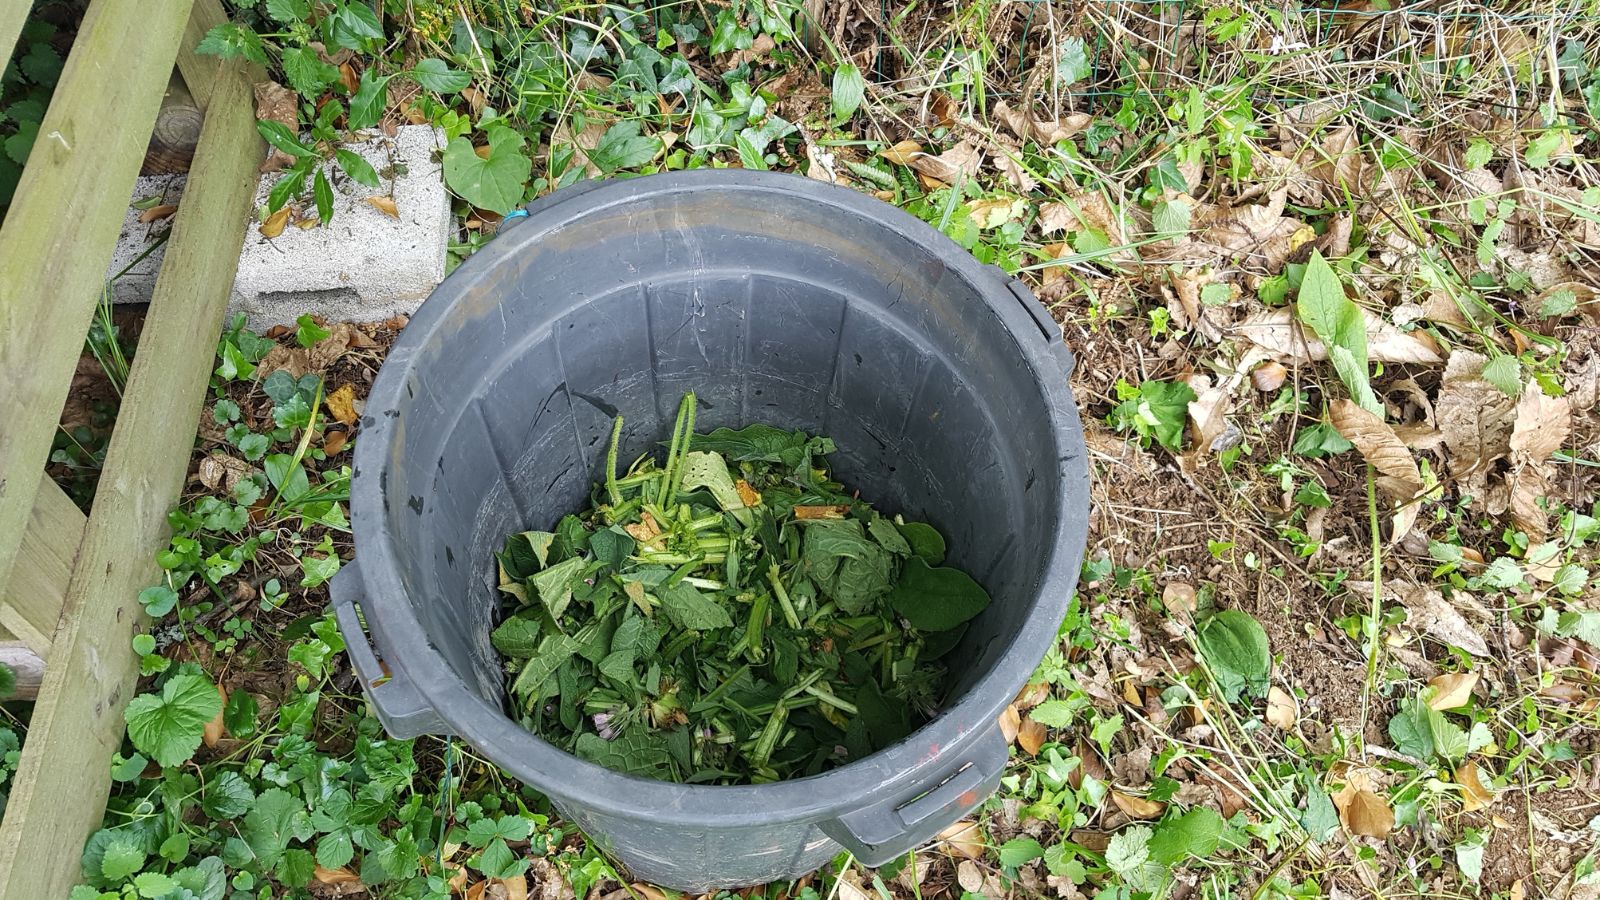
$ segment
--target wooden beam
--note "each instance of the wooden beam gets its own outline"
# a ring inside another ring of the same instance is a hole
[[[85,517],[69,497],[48,476],[41,473],[33,507],[10,584],[0,599],[0,625],[42,657],[46,656],[63,607],[73,566],[85,526]]]
[[[0,581],[0,596],[4,596],[35,500],[39,480],[82,347],[170,71],[190,11],[188,0],[94,0],[83,20],[0,232]],[[20,0],[4,0],[7,17]]]
[[[202,135],[151,302],[90,515],[0,832],[0,897],[65,897],[81,876],[79,861],[86,837],[100,826],[110,786],[109,762],[124,733],[123,710],[135,689],[137,670],[130,637],[147,621],[136,594],[160,576],[153,556],[167,541],[167,515],[185,480],[206,388],[258,178],[257,168],[265,147],[255,129],[250,84],[239,69],[228,69],[214,84]],[[126,152],[137,165],[138,149]]]
[[[219,0],[194,0],[193,9],[184,33],[177,58],[177,66],[198,108],[203,112],[207,109],[217,81],[226,67],[230,71],[241,73],[252,85],[266,78],[265,70],[258,65],[237,59],[225,61],[215,56],[202,56],[192,52],[211,28],[229,20]]]
[[[0,0],[0,67],[6,65],[10,59],[32,5],[31,0]]]

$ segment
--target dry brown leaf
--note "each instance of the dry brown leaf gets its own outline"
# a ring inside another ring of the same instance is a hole
[[[921,144],[911,140],[906,140],[897,143],[889,148],[882,150],[880,154],[885,161],[897,165],[910,165],[912,160],[924,152]]]
[[[1276,391],[1285,383],[1288,373],[1287,368],[1279,362],[1269,361],[1254,369],[1251,373],[1252,386],[1260,393],[1271,393]]]
[[[293,134],[299,134],[298,96],[294,91],[269,80],[254,84],[253,89],[256,105],[256,119],[267,121],[275,121],[283,125]],[[268,154],[259,170],[264,173],[276,172],[293,163],[295,159],[285,152],[270,146]]]
[[[1348,787],[1333,797],[1344,828],[1352,834],[1382,839],[1387,837],[1394,827],[1394,813],[1386,798],[1369,790],[1352,790]]]
[[[1290,310],[1282,308],[1252,315],[1235,325],[1231,331],[1282,358],[1306,361],[1322,361],[1328,358],[1328,350],[1315,335],[1299,327]],[[1435,365],[1443,361],[1438,351],[1418,333],[1406,333],[1364,308],[1369,360],[1395,364]]]
[[[991,159],[995,167],[1015,189],[1022,193],[1027,193],[1038,187],[1038,182],[1016,155],[1008,151],[997,152]]]
[[[792,508],[794,517],[799,520],[843,519],[851,507],[843,505],[800,505]]]
[[[327,456],[336,456],[348,445],[349,435],[346,431],[328,431],[324,439],[322,449]]]
[[[282,234],[288,222],[290,209],[286,206],[271,214],[262,222],[258,228],[259,233],[269,239],[274,239]]]
[[[1157,818],[1164,812],[1167,804],[1119,791],[1113,789],[1111,796],[1114,803],[1122,812],[1132,818],[1149,820]]]
[[[1013,134],[1024,140],[1034,140],[1045,145],[1051,145],[1062,140],[1068,140],[1090,127],[1093,123],[1093,117],[1086,113],[1074,113],[1061,120],[1048,121],[1035,118],[1019,110],[1013,109],[1004,100],[995,105],[994,114]]]
[[[326,404],[330,413],[341,423],[348,426],[356,424],[358,418],[352,386],[348,384],[343,384],[326,397]]]
[[[1486,786],[1479,771],[1477,762],[1469,760],[1461,765],[1455,772],[1454,780],[1462,789],[1463,812],[1472,812],[1493,804],[1496,794]]]
[[[964,140],[938,156],[923,153],[912,158],[908,165],[923,175],[946,184],[953,184],[959,181],[969,181],[977,175],[981,159],[977,146],[968,140]]]
[[[1509,487],[1507,506],[1514,524],[1526,534],[1531,542],[1536,544],[1543,541],[1548,533],[1548,514],[1546,509],[1540,506],[1539,500],[1549,496],[1546,473],[1547,463],[1529,463],[1515,470],[1508,481]]]
[[[1394,516],[1391,543],[1398,543],[1410,532],[1420,510],[1417,498],[1423,487],[1420,471],[1415,459],[1404,443],[1382,419],[1349,400],[1342,399],[1330,404],[1330,421],[1338,432],[1355,446],[1365,459],[1379,472],[1388,477],[1379,483],[1386,494],[1398,503]]]
[[[1357,193],[1361,190],[1361,175],[1364,160],[1360,152],[1357,130],[1352,124],[1329,127],[1323,134],[1320,153],[1314,153],[1315,163],[1307,167],[1307,173],[1327,186],[1324,196],[1334,202],[1339,202],[1346,196],[1346,192]]]
[[[178,208],[176,204],[162,204],[143,211],[138,218],[138,222],[146,224],[167,218],[174,214]]]
[[[975,893],[980,891],[984,884],[984,879],[981,871],[975,861],[971,859],[963,859],[957,866],[957,881],[965,891]]]
[[[1008,745],[1015,740],[1019,732],[1021,718],[1016,706],[1012,704],[1007,706],[996,720]]]
[[[1040,681],[1026,684],[1018,693],[1013,702],[1020,712],[1029,710],[1048,699],[1050,695],[1050,685],[1046,682]]]
[[[1048,733],[1046,727],[1030,717],[1022,720],[1018,728],[1017,743],[1029,756],[1036,756],[1048,737]]]
[[[224,732],[224,727],[222,710],[220,707],[217,715],[203,726],[203,741],[206,747],[215,747]],[[226,689],[219,683],[216,688],[222,702],[224,708],[228,699]]]
[[[485,900],[486,894],[486,890],[489,884],[489,881],[481,881],[474,884],[466,890],[464,896],[465,900]]]
[[[1196,453],[1216,452],[1227,448],[1217,446],[1213,443],[1227,428],[1227,417],[1232,409],[1232,397],[1226,381],[1214,386],[1209,383],[1209,377],[1197,376],[1189,382],[1197,397],[1186,405],[1194,441],[1193,445]]]
[[[975,822],[968,820],[960,820],[940,831],[936,839],[943,842],[947,853],[953,856],[973,860],[981,859],[985,855],[986,848],[981,831]]]
[[[1267,697],[1266,720],[1271,724],[1285,731],[1292,730],[1297,720],[1297,708],[1293,697],[1287,692],[1276,686],[1271,686]]]
[[[1571,410],[1567,398],[1548,397],[1536,382],[1530,382],[1525,388],[1516,406],[1515,422],[1509,446],[1519,463],[1542,463],[1564,444],[1572,428]]]
[[[1508,896],[1509,900],[1525,900],[1526,892],[1523,879],[1517,878],[1512,884],[1508,891]]]
[[[1490,651],[1483,636],[1469,624],[1463,614],[1446,600],[1440,592],[1430,586],[1395,581],[1392,586],[1401,602],[1408,610],[1408,622],[1425,633],[1446,644],[1460,648],[1475,656],[1486,658],[1490,657]]]
[[[1441,674],[1428,680],[1428,684],[1433,687],[1435,692],[1429,703],[1430,708],[1441,711],[1459,708],[1468,704],[1472,696],[1472,691],[1481,676],[1475,672]]]
[[[398,219],[399,215],[395,200],[389,196],[374,196],[365,198],[365,202],[392,218]]]
[[[1169,612],[1186,613],[1196,612],[1198,603],[1197,592],[1193,585],[1181,582],[1171,582],[1164,587],[1162,601]]]
[[[1458,477],[1482,468],[1508,451],[1513,419],[1514,399],[1480,376],[1489,361],[1487,357],[1464,349],[1456,349],[1451,354],[1442,379],[1435,404],[1435,413],[1445,446],[1449,449],[1448,461],[1452,472]]]
[[[359,875],[347,868],[328,869],[316,864],[314,871],[314,878],[319,884],[330,885],[361,885]],[[460,870],[460,877],[463,883],[466,875],[465,870]],[[452,885],[453,890],[459,889]]]
[[[631,885],[632,889],[640,896],[649,900],[665,900],[665,893],[659,888],[653,885],[641,882],[637,882]]]

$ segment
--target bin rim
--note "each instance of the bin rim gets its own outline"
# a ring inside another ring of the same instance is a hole
[[[531,216],[467,260],[438,290],[457,296],[471,289],[483,275],[557,229],[572,226],[601,209],[677,193],[711,189],[796,195],[842,214],[869,220],[924,248],[975,289],[998,318],[1030,370],[1050,413],[1058,471],[1056,503],[1060,511],[1053,528],[1050,555],[1034,588],[1033,609],[1011,649],[951,705],[900,742],[859,760],[803,778],[760,785],[687,785],[621,773],[572,755],[529,731],[471,690],[428,639],[399,576],[392,536],[386,524],[383,490],[407,375],[418,352],[438,337],[452,303],[425,301],[394,343],[368,399],[353,463],[351,515],[361,583],[354,589],[377,648],[393,676],[414,686],[454,734],[474,745],[492,761],[546,794],[598,814],[642,818],[662,824],[725,827],[827,818],[917,784],[929,789],[949,774],[947,760],[990,728],[1058,638],[1058,630],[1075,586],[1088,530],[1088,473],[1077,410],[1068,383],[1068,366],[1006,284],[1009,276],[980,262],[936,229],[891,205],[847,188],[789,174],[728,169],[687,171],[605,181],[581,191],[560,190],[535,203]],[[1026,669],[1006,664],[1006,659],[1026,660]],[[562,202],[569,192],[582,203]]]

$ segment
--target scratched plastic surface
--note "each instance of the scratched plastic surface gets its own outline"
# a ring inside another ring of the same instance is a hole
[[[1088,498],[1081,429],[1066,381],[1071,359],[1030,296],[926,226],[869,197],[803,179],[741,171],[658,176],[558,192],[457,270],[423,306],[392,351],[368,401],[352,489],[357,561],[335,583],[335,603],[349,632],[358,606],[393,679],[368,691],[394,734],[454,733],[548,796],[639,878],[694,891],[764,882],[813,870],[845,846],[870,863],[885,861],[926,840],[992,792],[1006,753],[993,721],[1053,641],[1081,562]],[[488,638],[499,610],[491,555],[509,531],[547,527],[583,502],[599,473],[613,415],[625,415],[624,457],[630,459],[664,440],[678,400],[687,389],[698,393],[700,430],[762,422],[831,436],[835,476],[883,509],[935,524],[947,536],[951,561],[981,581],[996,600],[950,657],[954,686],[941,714],[905,742],[852,765],[790,783],[744,787],[680,786],[623,776],[570,757],[522,730],[501,712],[503,675]],[[348,634],[367,660],[365,634]]]

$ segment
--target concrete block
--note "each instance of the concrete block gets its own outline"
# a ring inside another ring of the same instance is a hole
[[[156,211],[154,207],[176,204],[182,195],[187,176],[182,174],[142,176],[137,179],[120,237],[107,273],[107,279],[115,279],[112,283],[113,298],[116,303],[148,302],[152,294],[157,273],[164,255],[164,240],[172,224],[171,215],[146,223],[139,220],[148,212]]]
[[[442,279],[453,220],[436,150],[443,146],[443,134],[427,126],[402,126],[393,139],[376,132],[367,142],[345,146],[365,158],[381,176],[378,190],[349,179],[330,165],[328,171],[334,190],[334,214],[330,225],[303,229],[291,224],[275,239],[262,236],[254,219],[244,224],[246,233],[229,312],[243,311],[255,329],[293,322],[300,314],[313,313],[335,320],[365,321],[413,312]],[[142,210],[130,209],[109,276],[119,272],[160,237],[172,220],[149,224],[138,223]],[[148,301],[164,248],[158,246],[118,281],[113,293],[119,303]],[[141,178],[133,199],[159,194],[164,204],[179,201],[184,176]],[[400,217],[392,217],[366,201],[369,197],[391,196]],[[263,175],[255,201],[263,208],[278,174]],[[303,207],[314,217],[309,192]]]

